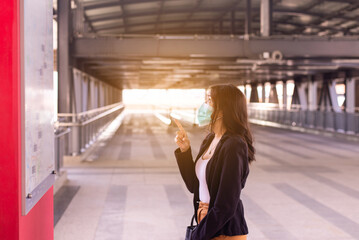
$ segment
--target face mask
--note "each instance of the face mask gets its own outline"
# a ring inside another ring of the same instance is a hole
[[[211,115],[213,112],[213,108],[209,105],[207,103],[203,103],[199,108],[197,111],[197,119],[200,127],[201,126],[208,125],[211,121]]]

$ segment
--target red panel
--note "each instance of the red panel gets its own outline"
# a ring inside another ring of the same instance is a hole
[[[19,4],[19,0],[0,0],[0,105],[0,180],[1,184],[0,191],[0,240],[53,240],[53,187],[49,190],[29,213],[25,216],[21,216],[21,169],[20,108],[20,38],[19,31],[20,27]]]
[[[19,187],[19,180],[20,158],[19,143],[20,139],[19,124],[20,113],[19,108],[19,80],[19,15],[18,17],[19,8],[18,1],[0,0],[0,65],[0,154],[0,180],[1,184],[0,191],[0,239],[19,239],[19,200],[20,196]]]
[[[54,235],[53,228],[54,221],[53,220],[53,186],[49,190],[33,208],[26,216],[20,216],[20,240],[52,240]]]

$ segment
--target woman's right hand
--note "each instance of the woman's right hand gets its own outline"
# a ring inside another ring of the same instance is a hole
[[[179,131],[176,131],[176,134],[175,141],[179,148],[180,148],[181,152],[184,152],[188,150],[190,146],[190,142],[189,140],[186,132],[179,121],[176,119],[174,119],[175,122],[179,129]]]

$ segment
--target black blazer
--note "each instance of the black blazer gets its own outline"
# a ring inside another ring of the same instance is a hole
[[[209,240],[220,235],[232,236],[237,235],[244,235],[248,234],[248,230],[244,215],[244,211],[242,203],[240,199],[241,190],[245,185],[246,180],[249,173],[248,154],[247,144],[240,136],[232,134],[226,131],[217,145],[213,154],[207,165],[206,172],[206,178],[210,196],[210,201],[207,215],[202,220],[193,233],[193,240]],[[194,163],[190,147],[186,152],[181,152],[179,147],[174,152],[181,175],[189,191],[194,194],[193,201],[195,218],[198,224],[197,213],[199,198],[199,182],[195,172],[195,164],[214,138],[214,133],[209,133],[202,142],[199,152]]]

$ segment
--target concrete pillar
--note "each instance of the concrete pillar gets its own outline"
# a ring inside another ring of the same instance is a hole
[[[341,108],[340,108],[338,103],[336,89],[335,90],[336,82],[336,81],[332,80],[334,81],[329,82],[328,86],[329,94],[329,95],[331,102],[333,110],[333,111],[337,112],[341,112]]]
[[[308,106],[307,102],[306,91],[305,92],[307,84],[304,82],[299,83],[295,82],[296,86],[294,87],[297,87],[297,91],[299,99],[299,103],[300,103],[301,110],[307,110]]]
[[[83,86],[82,77],[82,73],[79,71],[75,69],[73,71],[73,85],[74,89],[73,90],[74,94],[73,98],[74,102],[74,112],[78,113],[82,111],[82,84]]]
[[[287,108],[287,85],[286,81],[283,81],[283,97],[282,102],[283,100],[283,106],[282,108],[286,110]]]
[[[71,80],[72,72],[70,68],[69,40],[70,36],[70,26],[71,22],[70,19],[71,9],[71,5],[70,1],[66,1],[58,0],[58,78],[58,113],[68,113],[72,112],[72,108],[71,89]]]
[[[103,83],[101,83],[100,88],[100,105],[101,107],[105,106],[105,87]]]
[[[271,24],[272,26],[272,0],[261,0],[260,11],[260,29],[261,35],[266,37],[271,35],[272,29]]]
[[[257,84],[251,84],[251,91],[250,98],[250,102],[259,102],[259,100],[257,88]]]
[[[345,96],[346,112],[350,113],[354,113],[355,112],[356,100],[355,102],[356,95],[358,95],[359,93],[356,94],[356,82],[354,78],[348,78],[347,80],[346,78],[345,92]]]
[[[89,81],[89,77],[87,75],[83,74],[82,77],[83,84],[82,91],[82,112],[87,111],[88,109],[88,95]]]
[[[270,84],[272,85],[271,86],[269,98],[269,103],[277,103],[277,104],[279,103],[278,98],[278,96],[276,88],[276,83],[274,82]]]
[[[244,96],[245,96],[247,102],[247,91],[246,84],[242,85],[244,86],[243,91]]]
[[[265,97],[266,99],[265,92],[265,82],[263,82],[262,87],[262,103],[265,103]]]
[[[92,88],[91,90],[92,84],[92,78],[88,76],[87,93],[87,111],[92,109],[92,105],[91,92]]]
[[[309,80],[308,83],[308,109],[311,111],[316,111],[318,103],[317,102],[317,93],[318,85],[317,81],[311,80]]]
[[[82,78],[82,73],[76,69],[73,69],[73,111],[74,113],[78,113],[82,112],[82,99],[83,101],[82,94],[83,94],[82,89],[83,85]],[[70,133],[72,138],[71,142],[71,146],[73,155],[76,155],[81,153],[81,127],[79,126],[73,126],[72,129],[71,133]],[[76,124],[79,120],[77,117],[73,117],[72,122]]]

